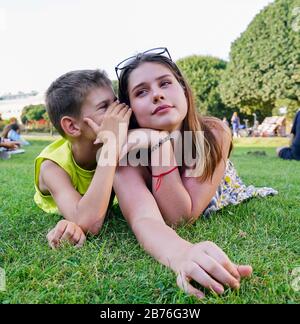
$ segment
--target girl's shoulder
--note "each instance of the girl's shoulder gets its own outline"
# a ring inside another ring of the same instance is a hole
[[[218,118],[212,117],[206,116],[208,117],[202,117],[202,120],[210,130],[213,135],[214,136],[216,141],[221,148],[223,152],[228,157],[232,149],[232,136],[230,128],[222,121]]]
[[[206,117],[202,117],[202,121],[204,122],[218,140],[218,137],[229,136],[231,139],[231,131],[227,124],[224,123],[224,122],[219,119],[215,117],[205,116]]]

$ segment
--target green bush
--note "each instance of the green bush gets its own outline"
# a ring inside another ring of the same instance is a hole
[[[219,93],[219,83],[226,68],[227,63],[223,60],[208,56],[191,56],[178,60],[176,63],[187,79],[192,89],[196,99],[196,104],[201,114],[206,115],[210,115],[222,118],[225,116],[230,119],[234,110],[223,103]]]
[[[1,120],[0,123],[0,132],[2,132],[5,127],[5,126],[9,124],[9,120]]]

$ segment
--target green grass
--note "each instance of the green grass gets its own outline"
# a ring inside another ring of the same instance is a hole
[[[56,252],[47,247],[46,237],[47,231],[59,221],[59,216],[47,215],[36,207],[33,201],[33,159],[49,141],[41,139],[32,141],[32,145],[26,149],[26,154],[14,156],[9,160],[0,162],[0,198],[0,266],[6,270],[6,292],[0,292],[0,303],[185,303],[194,304],[200,302],[194,298],[187,296],[177,288],[174,274],[149,256],[140,248],[134,236],[123,218],[117,205],[115,207],[116,217],[106,221],[99,236],[89,239],[82,249],[76,249],[67,245]],[[300,228],[299,224],[300,214],[300,162],[281,161],[275,157],[274,146],[285,144],[287,140],[267,139],[241,139],[236,142],[232,158],[243,180],[248,184],[273,187],[279,191],[279,196],[262,199],[254,199],[240,205],[227,208],[208,220],[200,219],[193,225],[178,229],[181,236],[195,243],[205,240],[215,241],[236,263],[251,264],[255,271],[251,278],[243,281],[239,291],[228,290],[220,297],[207,292],[207,298],[199,303],[300,303],[300,292],[293,291],[291,283],[297,279],[291,275],[293,269],[300,266],[300,250],[299,246]],[[264,150],[268,156],[254,157],[246,152]]]

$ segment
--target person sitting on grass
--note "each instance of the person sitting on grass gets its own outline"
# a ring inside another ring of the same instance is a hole
[[[9,150],[13,150],[17,149],[20,145],[20,143],[16,141],[6,141],[2,138],[0,136],[0,148],[3,148]]]
[[[21,133],[21,129],[19,124],[16,122],[12,124],[11,123],[9,131],[7,133],[7,138],[12,141],[18,141],[22,146],[25,145],[29,145],[30,143],[23,138],[22,137],[20,133]]]
[[[10,157],[10,153],[17,150],[20,146],[20,143],[15,141],[8,141],[1,137],[0,138],[0,159],[4,159],[2,160],[9,159]]]
[[[46,147],[35,160],[35,186],[36,192],[34,198],[37,205],[47,213],[59,213],[64,217],[47,235],[49,245],[53,248],[58,247],[61,241],[65,240],[76,246],[82,246],[86,238],[86,233],[98,234],[107,212],[109,205],[113,198],[112,187],[119,151],[115,149],[113,159],[116,165],[101,166],[96,160],[97,150],[105,151],[109,142],[105,142],[105,133],[110,132],[119,139],[120,145],[127,140],[127,132],[131,109],[127,106],[118,102],[112,88],[112,84],[105,72],[97,70],[81,70],[67,73],[56,80],[51,84],[46,93],[46,107],[50,120],[62,137]],[[125,124],[126,132],[119,133],[119,123]]]
[[[285,160],[295,160],[300,161],[300,110],[299,110],[296,115],[294,121],[291,132],[291,137],[290,146],[288,147],[281,147],[276,150],[278,157]]]

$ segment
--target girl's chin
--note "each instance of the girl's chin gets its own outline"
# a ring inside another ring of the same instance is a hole
[[[156,123],[150,123],[146,124],[146,123],[141,127],[146,128],[150,128],[164,131],[165,130],[167,131],[172,130],[176,130],[181,128],[182,122],[177,120],[175,121],[171,121]]]

